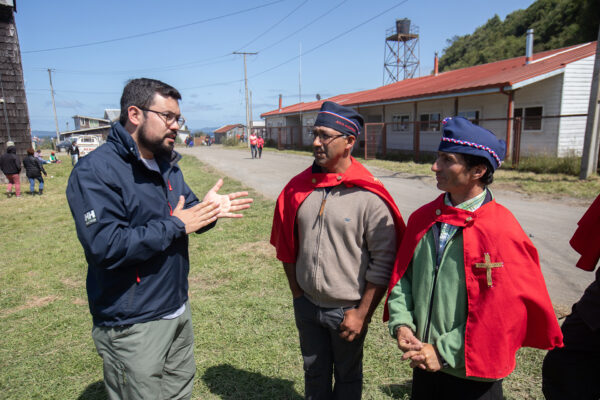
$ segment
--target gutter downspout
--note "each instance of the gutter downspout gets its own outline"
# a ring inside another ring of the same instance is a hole
[[[506,143],[506,154],[505,159],[511,158],[512,156],[511,140],[513,128],[514,108],[514,95],[515,91],[513,90],[508,91],[508,92],[504,90],[504,87],[500,87],[500,93],[504,94],[508,96],[507,113]]]

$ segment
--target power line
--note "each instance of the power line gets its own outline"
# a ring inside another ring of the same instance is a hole
[[[266,30],[242,46],[233,53],[238,52],[242,50],[244,48],[253,43],[260,38],[269,32],[293,14],[308,2],[308,0],[306,0],[296,7],[289,13],[282,18]]]
[[[312,48],[277,65],[250,76],[252,78],[256,77],[280,67],[293,61],[304,55],[308,54],[355,30],[388,12],[408,2],[408,0],[403,0],[397,4],[360,23],[326,41]],[[243,79],[239,79],[228,81],[208,84],[185,88],[181,90],[188,90],[197,89],[214,86],[222,86],[234,83],[243,82]]]
[[[264,51],[269,49],[282,42],[312,25],[329,14],[334,10],[338,8],[349,0],[344,0],[334,6],[324,13],[299,29],[293,32],[281,39],[257,51],[260,53],[264,52]]]
[[[273,5],[287,0],[277,0],[265,4],[237,11],[222,15],[188,23],[158,30],[141,33],[110,39],[91,42],[82,44],[65,46],[52,48],[22,51],[22,54],[27,54],[69,49],[93,46],[99,44],[103,44],[132,39],[155,34],[184,28],[209,22],[244,13]]]
[[[408,0],[404,0],[399,3],[364,21],[347,30],[324,42],[314,47],[303,53],[293,57],[277,65],[267,69],[250,77],[253,78],[259,76],[263,74],[271,71],[284,65],[297,59],[302,56],[310,53],[353,31],[377,18],[386,13],[408,2]]]
[[[150,68],[130,70],[97,71],[70,70],[64,69],[56,69],[55,72],[67,74],[82,75],[111,75],[134,74],[138,74],[144,72],[165,71],[169,71],[181,69],[201,67],[211,65],[232,61],[230,60],[224,60],[209,62],[208,61],[228,57],[232,57],[231,53],[196,61],[167,66]],[[34,70],[45,71],[45,68],[37,68],[31,68]]]

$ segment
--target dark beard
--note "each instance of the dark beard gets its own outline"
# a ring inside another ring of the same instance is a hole
[[[173,147],[167,145],[163,145],[164,137],[161,139],[151,140],[146,133],[145,128],[145,121],[140,127],[138,137],[141,146],[147,149],[153,153],[155,157],[164,157],[169,158],[173,150]]]

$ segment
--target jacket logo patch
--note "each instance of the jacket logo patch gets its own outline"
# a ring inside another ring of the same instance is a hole
[[[97,219],[94,210],[90,210],[84,214],[84,218],[86,226],[89,226],[97,222]]]

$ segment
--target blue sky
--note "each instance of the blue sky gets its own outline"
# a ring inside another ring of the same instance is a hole
[[[264,112],[277,108],[279,94],[283,95],[283,106],[299,102],[300,76],[302,101],[313,101],[317,92],[323,98],[338,94],[377,87],[383,84],[385,31],[394,26],[396,19],[407,18],[420,28],[420,75],[428,75],[433,67],[434,52],[443,52],[449,38],[470,33],[497,13],[503,20],[510,12],[530,6],[533,0],[466,0],[460,1],[398,0],[300,0],[212,1],[185,0],[169,2],[152,0],[138,1],[27,0],[17,2],[18,11],[15,15],[21,48],[26,89],[32,130],[55,130],[47,69],[51,67],[60,131],[73,127],[72,116],[76,114],[102,117],[104,108],[118,108],[121,91],[127,79],[144,76],[161,80],[179,89],[183,97],[181,109],[191,129],[219,126],[230,123],[245,123],[245,109],[242,55],[232,55],[233,51],[260,52],[246,59],[255,120]]]

